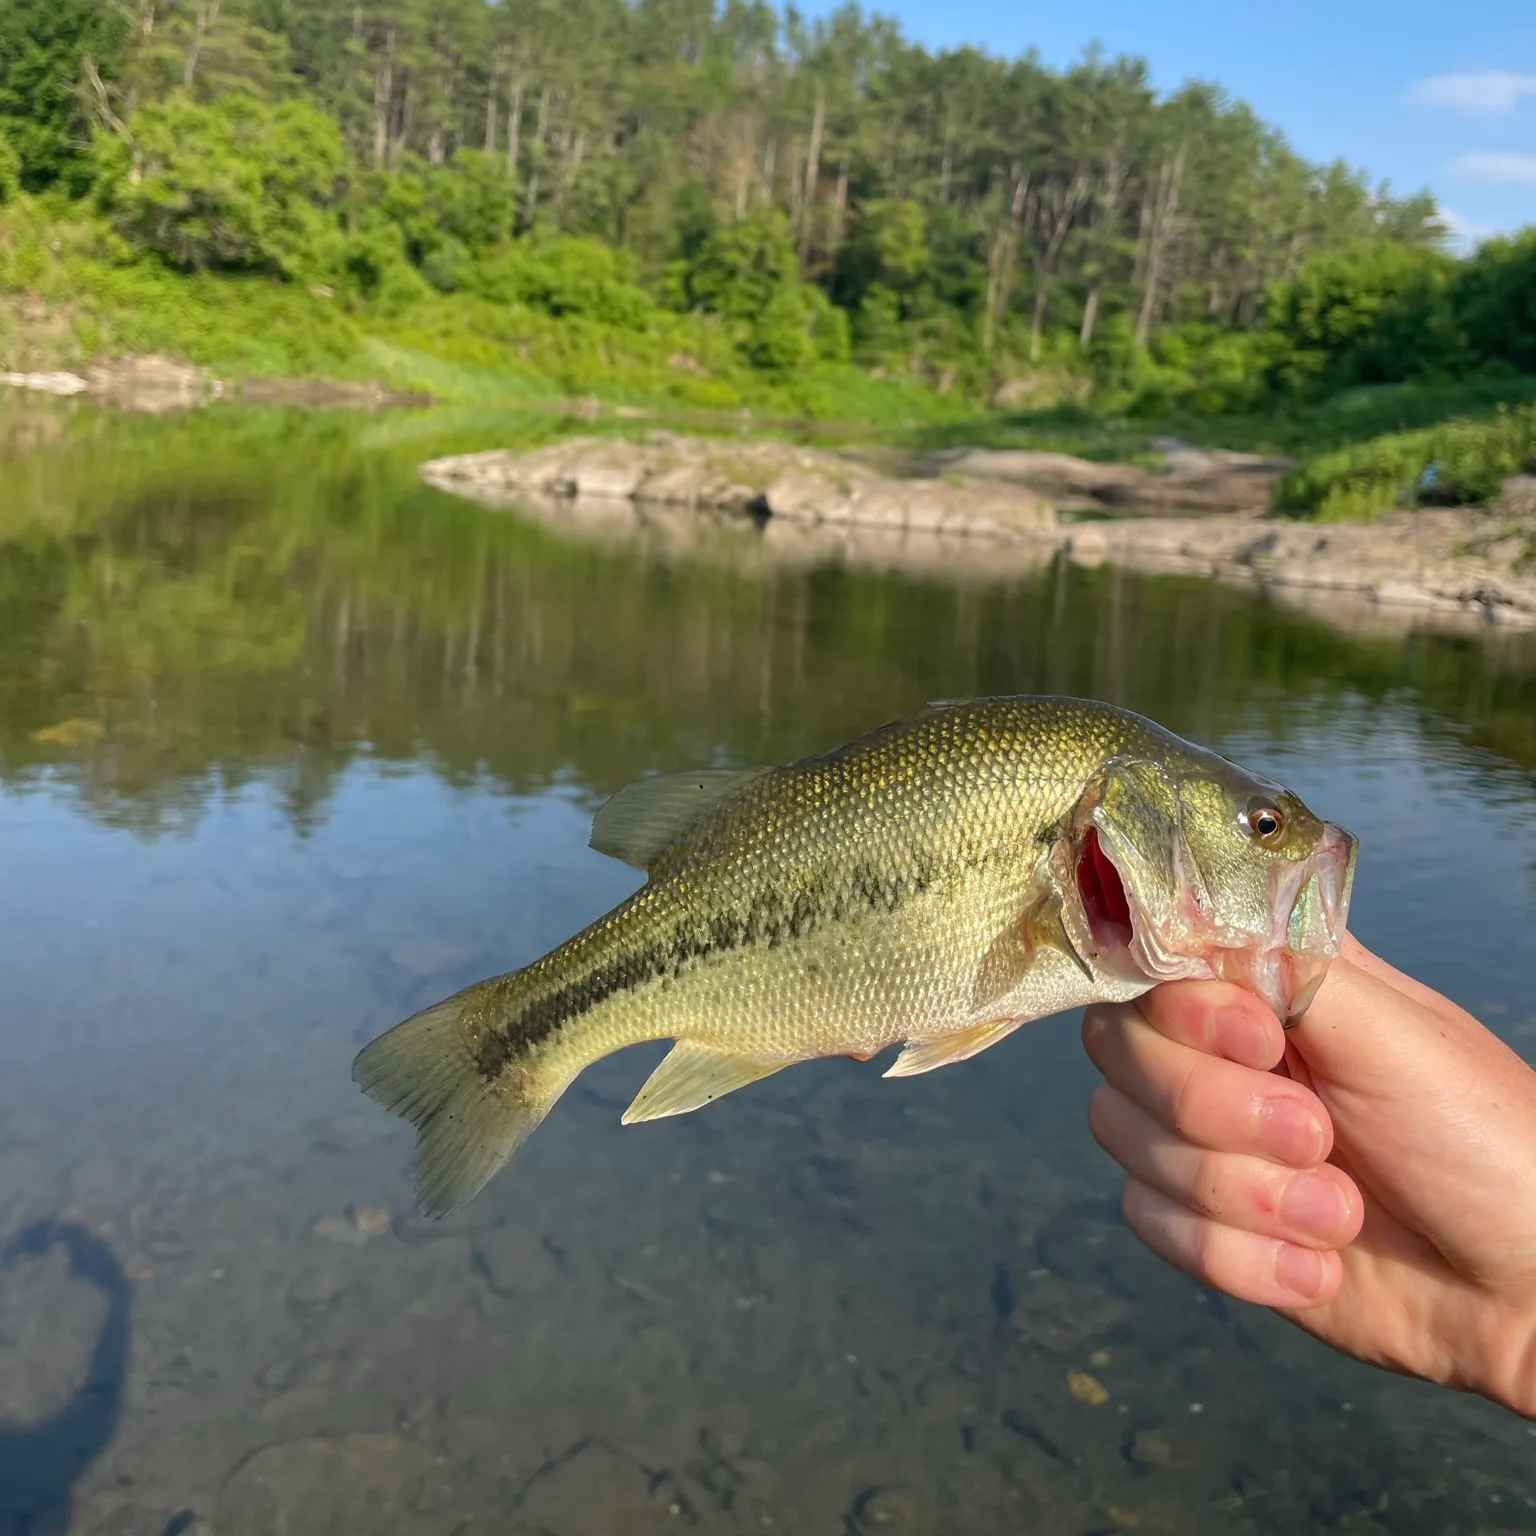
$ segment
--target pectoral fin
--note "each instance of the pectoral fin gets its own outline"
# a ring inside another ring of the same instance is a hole
[[[679,1041],[653,1072],[622,1117],[624,1125],[691,1112],[724,1095],[783,1069],[789,1062],[753,1059]]]
[[[1036,969],[1041,949],[1058,951],[1069,958],[1091,981],[1091,975],[1071,939],[1062,916],[1061,904],[1053,889],[1046,887],[1030,895],[1015,919],[1002,930],[983,957],[973,985],[969,1010],[972,1016],[1018,1014],[1031,972]]]
[[[893,1064],[883,1075],[887,1077],[905,1077],[917,1075],[967,1059],[995,1044],[1025,1022],[1021,1017],[990,1020],[931,1040],[908,1042]]]

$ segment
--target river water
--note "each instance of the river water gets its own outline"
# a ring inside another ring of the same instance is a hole
[[[1160,1266],[1119,1223],[1116,1175],[1084,1124],[1093,1079],[1069,1017],[1040,1022],[972,1062],[908,1082],[841,1060],[796,1068],[690,1117],[623,1130],[618,1115],[660,1051],[640,1048],[591,1069],[507,1171],[461,1216],[429,1224],[410,1213],[408,1129],[361,1098],[348,1079],[352,1054],[379,1030],[460,985],[530,960],[630,891],[639,877],[585,847],[593,806],[635,776],[708,762],[774,762],[827,746],[936,697],[1036,690],[1121,701],[1280,777],[1363,840],[1353,924],[1366,942],[1475,1010],[1529,1057],[1536,1041],[1536,642],[1347,630],[1247,592],[1060,564],[943,576],[809,551],[771,559],[750,527],[703,542],[479,508],[421,486],[412,467],[430,451],[498,442],[506,423],[222,410],[155,422],[48,404],[0,417],[0,1532],[146,1533],[821,1533],[1386,1531],[1426,1536],[1536,1531],[1536,1431],[1493,1407],[1347,1363],[1263,1311],[1226,1301]]]

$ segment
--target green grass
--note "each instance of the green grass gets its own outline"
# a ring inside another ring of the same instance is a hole
[[[1488,420],[1453,420],[1416,431],[1386,434],[1341,449],[1315,455],[1284,477],[1275,490],[1275,507],[1323,520],[1367,520],[1404,505],[1476,503],[1492,499],[1505,476],[1536,470],[1536,405],[1500,409]]]
[[[637,324],[623,325],[465,294],[439,295],[418,281],[367,305],[340,292],[253,275],[172,272],[154,260],[108,260],[99,226],[46,217],[40,202],[0,208],[0,370],[84,369],[92,360],[132,353],[162,353],[189,360],[225,377],[366,379],[458,404],[528,401],[590,395],[610,405],[715,413],[750,412],[773,420],[845,422],[876,432],[958,417],[975,407],[904,378],[878,379],[855,367],[825,363],[781,377],[747,366],[723,322],[640,304]]]
[[[1536,402],[1536,376],[1479,378],[1451,383],[1382,385],[1353,389],[1316,403],[1277,408],[1267,413],[1206,416],[1176,414],[1153,417],[1108,414],[1083,405],[1068,404],[1024,411],[993,411],[920,427],[907,434],[906,445],[925,451],[962,446],[1059,451],[1098,461],[1156,458],[1151,445],[1157,437],[1174,437],[1205,446],[1284,457],[1306,458],[1389,434],[1424,428],[1450,420],[1492,420],[1502,407]]]
[[[1117,414],[1078,403],[1023,410],[979,410],[961,387],[942,395],[916,377],[824,363],[786,377],[749,368],[724,322],[638,303],[634,323],[610,323],[464,293],[440,295],[417,280],[369,304],[307,285],[252,276],[173,273],[153,260],[112,261],[99,226],[46,213],[42,204],[25,200],[0,210],[0,369],[84,368],[93,358],[155,352],[186,358],[224,377],[368,379],[498,420],[519,419],[519,437],[570,430],[550,405],[582,395],[690,431],[876,443],[911,453],[966,447],[1043,449],[1096,460],[1156,464],[1158,437],[1296,458],[1299,465],[1282,483],[1276,506],[1316,518],[1367,517],[1420,497],[1417,483],[1430,463],[1440,465],[1432,498],[1487,497],[1504,474],[1530,468],[1536,377],[1511,377],[1357,388],[1325,400],[1243,415]],[[598,430],[636,431],[622,419]]]

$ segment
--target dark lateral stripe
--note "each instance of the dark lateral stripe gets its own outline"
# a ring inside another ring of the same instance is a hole
[[[623,952],[532,1001],[501,1030],[488,1031],[476,1055],[477,1070],[488,1080],[498,1077],[512,1059],[613,996],[658,980],[676,977],[705,960],[737,950],[800,940],[828,923],[845,922],[877,912],[893,912],[901,902],[926,890],[936,877],[932,860],[920,859],[901,873],[856,865],[835,886],[828,880],[790,897],[777,890],[764,890],[744,909],[727,910],[680,921],[668,935]]]

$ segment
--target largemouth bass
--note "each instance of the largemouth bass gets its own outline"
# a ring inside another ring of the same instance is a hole
[[[353,1077],[370,1096],[417,1127],[416,1189],[423,1210],[445,1214],[469,1201],[518,1148],[584,1067],[624,1046],[662,1038],[676,1042],[623,1115],[625,1124],[685,1113],[795,1063],[837,1054],[866,1060],[896,1043],[903,1047],[885,1075],[909,1076],[973,1057],[1028,1021],[1100,1000],[1130,1000],[1164,979],[1222,977],[1253,989],[1285,1020],[1305,1010],[1343,938],[1357,846],[1351,834],[1314,816],[1290,791],[1119,707],[1064,698],[1020,697],[938,704],[829,752],[776,768],[699,771],[641,780],[610,799],[595,816],[590,844],[647,872],[642,889],[530,966],[471,986],[396,1026],[360,1051]]]

